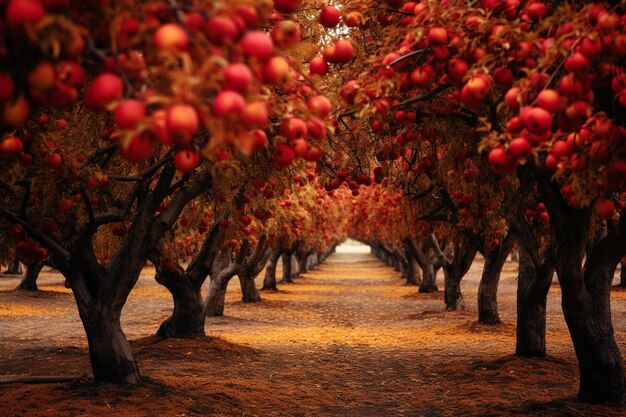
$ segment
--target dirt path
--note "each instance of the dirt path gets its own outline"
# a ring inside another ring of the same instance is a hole
[[[205,415],[373,416],[516,415],[622,415],[623,410],[579,405],[573,399],[577,385],[577,371],[573,350],[560,309],[559,287],[553,286],[549,298],[548,341],[549,360],[525,360],[512,357],[515,341],[515,263],[506,264],[499,295],[502,325],[485,327],[476,324],[476,293],[483,262],[477,260],[462,284],[467,307],[463,312],[443,312],[443,294],[416,294],[416,288],[404,285],[398,274],[367,254],[335,254],[321,268],[297,279],[294,285],[282,285],[279,293],[263,293],[264,302],[250,305],[241,304],[237,281],[230,284],[224,317],[207,319],[207,333],[218,338],[158,342],[150,337],[172,308],[167,292],[155,283],[148,269],[132,293],[123,316],[123,326],[135,347],[142,372],[150,382],[141,388],[97,387],[87,382],[39,385],[0,385],[0,415],[90,415],[94,414],[146,416]],[[0,291],[0,374],[80,374],[89,372],[84,336],[70,293],[62,288],[60,276],[48,273],[42,281],[45,292],[35,296]],[[617,338],[622,351],[626,351],[626,292],[614,292],[612,302]],[[0,278],[0,289],[12,289],[18,281]]]

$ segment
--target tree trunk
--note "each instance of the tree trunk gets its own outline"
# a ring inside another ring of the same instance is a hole
[[[260,302],[261,298],[255,284],[255,277],[251,275],[241,274],[239,276],[242,294],[242,301],[245,303],[251,303]]]
[[[500,245],[492,251],[484,255],[485,260],[481,279],[478,291],[478,322],[482,324],[497,324],[501,322],[498,314],[497,297],[497,291],[502,269],[507,258],[514,245],[515,239],[509,234]]]
[[[173,297],[174,307],[172,315],[161,324],[156,334],[159,338],[181,338],[205,335],[204,324],[205,326],[205,317],[200,288],[193,285],[191,281],[181,270],[176,273],[159,273],[157,276],[157,281],[168,289]]]
[[[36,262],[31,262],[26,268],[23,276],[16,290],[32,291],[38,291],[37,283],[37,279],[44,265],[44,263],[40,261]]]
[[[438,287],[436,283],[436,275],[434,266],[432,262],[428,262],[422,270],[422,275],[423,277],[418,289],[418,293],[429,293],[438,291]]]
[[[621,262],[620,273],[620,281],[619,286],[622,287],[626,287],[626,260],[623,259]]]
[[[468,243],[462,247],[455,250],[454,259],[451,264],[442,266],[444,270],[445,300],[446,310],[450,311],[460,309],[464,309],[464,304],[460,284],[461,281],[469,269],[478,250]]]
[[[120,311],[110,311],[107,305],[96,304],[88,306],[88,311],[79,307],[81,319],[86,332],[89,348],[89,353],[95,382],[104,382],[120,384],[131,384],[135,385],[141,382],[139,370],[130,345],[121,328],[120,319]]]
[[[9,265],[7,270],[4,274],[11,275],[19,275],[23,273],[21,264],[19,260],[13,260]]]
[[[292,265],[292,258],[291,253],[282,253],[282,278],[280,283],[294,283],[293,278],[292,280],[293,274]]]
[[[280,252],[277,250],[273,250],[269,258],[266,266],[266,270],[262,290],[277,291],[276,278],[276,270],[278,261],[280,258]]]
[[[211,279],[208,292],[205,303],[205,314],[208,316],[223,316],[225,304],[225,299],[227,287],[230,279],[221,279],[219,276],[214,279]]]
[[[553,276],[554,268],[552,264],[544,264],[538,270],[534,265],[531,258],[520,244],[519,255],[519,265],[517,299],[516,355],[526,357],[544,357],[546,353],[546,307],[547,297]]]
[[[605,288],[587,292],[575,292],[564,281],[571,279],[562,273],[558,276],[562,291],[562,305],[564,314],[579,362],[580,378],[579,397],[582,401],[594,403],[624,403],[626,392],[626,383],[623,364],[620,351],[615,341],[610,311],[610,291]],[[611,266],[605,266],[604,274],[610,274],[614,271],[605,271]]]
[[[421,277],[420,268],[415,258],[411,255],[409,250],[407,248],[405,256],[407,260],[407,283],[411,285],[421,285]]]

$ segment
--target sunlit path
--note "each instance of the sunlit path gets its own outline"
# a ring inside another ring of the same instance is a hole
[[[152,341],[140,341],[137,348],[143,374],[174,388],[139,390],[137,395],[165,396],[153,404],[168,415],[181,415],[192,410],[229,415],[363,415],[482,415],[486,406],[508,415],[533,415],[537,403],[520,402],[518,392],[523,391],[537,402],[566,397],[577,386],[574,356],[560,311],[558,287],[549,295],[548,350],[558,361],[530,361],[511,358],[515,341],[515,263],[506,263],[499,294],[503,325],[492,327],[477,326],[475,297],[483,261],[477,260],[462,284],[468,310],[459,312],[443,312],[442,293],[420,294],[394,271],[369,254],[369,247],[342,247],[317,269],[295,279],[295,284],[279,285],[279,293],[262,293],[263,302],[243,305],[236,280],[229,285],[225,316],[208,318],[206,328],[209,335],[221,338],[223,342],[171,340],[156,344]],[[70,373],[89,372],[84,336],[68,291],[62,288],[59,275],[47,273],[41,281],[44,292],[36,298],[0,292],[0,347],[4,353],[0,366],[15,373],[39,373],[43,372]],[[153,281],[151,269],[146,269],[123,312],[123,327],[132,340],[152,335],[162,320],[168,316],[171,302],[167,292]],[[19,392],[0,394],[0,401],[6,401],[6,395],[26,395],[44,401],[55,396],[55,387],[24,386]],[[134,397],[126,400],[136,415],[150,415],[144,402]],[[619,294],[613,303],[615,317],[625,317],[626,300]],[[626,322],[618,319],[615,332],[622,347],[626,342]],[[11,289],[16,281],[3,279],[1,289]],[[118,393],[108,390],[101,395],[114,401]],[[81,393],[71,394],[74,403],[85,401]],[[554,404],[550,415],[557,415],[563,404]],[[72,410],[71,401],[56,410]]]

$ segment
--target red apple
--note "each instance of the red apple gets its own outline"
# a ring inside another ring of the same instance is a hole
[[[2,123],[10,127],[16,128],[22,126],[27,122],[30,115],[30,103],[23,96],[19,96],[14,102],[6,102],[2,110],[1,119]]]
[[[524,159],[530,155],[531,149],[531,144],[524,138],[517,138],[512,140],[509,144],[509,152],[514,158],[519,159]]]
[[[241,119],[245,125],[249,127],[262,126],[267,124],[269,119],[268,110],[265,102],[261,101],[249,102],[251,103],[246,104],[241,114]]]
[[[286,166],[292,163],[294,159],[294,153],[290,146],[283,144],[279,144],[275,149],[273,153],[273,157],[276,163],[280,166]]]
[[[173,23],[169,23],[161,26],[154,32],[153,40],[157,48],[161,50],[174,51],[178,51],[187,49],[189,44],[189,38],[186,31],[179,24]]]
[[[290,117],[283,120],[280,126],[280,133],[288,138],[288,139],[293,140],[307,137],[308,132],[307,125],[302,119],[294,117]]]
[[[84,101],[87,108],[93,111],[105,111],[107,107],[112,101],[120,99],[122,97],[124,88],[122,79],[113,73],[103,73],[98,75],[87,90]]]
[[[225,68],[223,73],[224,79],[224,87],[228,89],[233,89],[241,92],[245,92],[252,81],[253,77],[252,73],[249,67],[242,63],[235,63],[231,64]]]
[[[318,95],[310,98],[307,102],[309,110],[321,117],[325,117],[330,113],[332,108],[329,99],[322,95]]]
[[[259,31],[253,31],[247,33],[240,42],[243,52],[247,55],[258,59],[262,61],[265,61],[272,57],[274,53],[274,45],[272,40],[266,33]]]
[[[428,32],[427,39],[431,45],[446,45],[448,42],[448,33],[446,28],[440,27],[431,27]]]
[[[542,108],[534,107],[525,112],[523,116],[520,114],[526,128],[532,133],[540,135],[547,132],[549,130],[552,123],[552,115],[547,111]]]
[[[596,202],[594,206],[594,211],[601,219],[608,220],[612,218],[615,210],[615,205],[611,200],[603,198],[599,198]]]
[[[338,25],[340,21],[341,13],[337,8],[330,6],[326,6],[322,8],[319,18],[319,22],[325,27],[330,28],[334,27]]]
[[[212,108],[214,116],[221,117],[225,117],[233,115],[239,115],[243,110],[246,103],[244,97],[238,92],[231,90],[222,90],[214,99]]]
[[[147,134],[138,134],[133,136],[127,141],[119,141],[119,152],[121,157],[134,164],[141,162],[150,156],[153,151],[153,143]]]
[[[9,74],[5,73],[0,73],[0,102],[6,101],[10,99],[13,95],[14,91],[14,84],[12,79]]]
[[[209,41],[218,46],[225,45],[233,45],[239,36],[239,31],[233,19],[226,16],[213,16],[207,21],[206,31]]]
[[[200,163],[201,158],[199,153],[194,150],[184,149],[177,152],[174,157],[174,164],[177,170],[183,173],[188,173],[193,171]]]
[[[503,147],[499,147],[491,150],[488,157],[488,160],[494,171],[498,173],[510,173],[514,170],[516,166],[516,162],[506,151]]]
[[[115,121],[120,128],[125,129],[134,129],[146,114],[146,108],[143,102],[135,99],[127,99],[121,101],[116,107],[113,115]]]
[[[300,43],[302,35],[301,31],[297,23],[293,21],[289,20],[284,20],[275,24],[273,28],[271,33],[274,43],[280,48],[288,48],[293,47]]]
[[[339,40],[334,43],[334,50],[332,58],[333,58],[334,62],[341,63],[346,63],[352,60],[354,55],[354,48],[349,40]]]
[[[45,13],[43,6],[40,0],[10,0],[6,9],[6,21],[11,26],[17,26],[27,24],[32,24],[36,23],[44,17]]]
[[[328,69],[328,65],[325,60],[322,56],[317,56],[313,58],[312,58],[310,62],[309,63],[309,69],[311,74],[324,75],[327,73]]]
[[[193,106],[186,104],[177,104],[172,106],[167,110],[166,119],[166,123],[167,129],[170,135],[170,142],[176,145],[187,145],[199,128],[199,117],[197,111]]]
[[[454,58],[449,61],[447,66],[448,68],[448,74],[454,81],[459,82],[464,78],[469,68],[468,63],[461,59]]]
[[[269,59],[263,67],[265,80],[271,84],[276,85],[281,85],[288,81],[290,74],[291,70],[290,66],[288,62],[285,58],[276,56]]]
[[[543,89],[537,97],[536,102],[537,107],[543,108],[549,112],[554,114],[563,110],[563,103],[560,94],[556,90],[548,89]]]
[[[276,9],[282,13],[287,13],[287,14],[296,12],[301,6],[302,0],[274,0],[274,5]]]

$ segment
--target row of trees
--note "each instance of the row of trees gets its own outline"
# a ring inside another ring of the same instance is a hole
[[[486,258],[479,293],[479,321],[488,324],[498,323],[496,292],[502,265],[516,243],[519,248],[517,355],[545,356],[546,297],[555,271],[561,288],[563,310],[580,365],[580,398],[586,401],[623,403],[626,390],[623,361],[613,334],[610,310],[610,290],[617,265],[626,253],[626,222],[620,214],[624,206],[626,148],[624,144],[624,61],[623,8],[599,3],[552,5],[538,1],[486,1],[470,3],[453,0],[443,2],[387,2],[387,10],[372,8],[365,16],[379,22],[380,41],[368,43],[368,65],[346,75],[341,92],[347,106],[339,113],[342,154],[351,156],[334,175],[340,181],[346,172],[361,172],[365,165],[385,190],[361,191],[353,206],[354,216],[366,216],[365,227],[356,226],[349,233],[373,246],[376,255],[406,269],[409,281],[418,282],[415,270],[420,268],[427,284],[420,287],[421,291],[432,290],[432,270],[444,269],[446,309],[453,310],[462,306],[460,283],[478,251]]]

